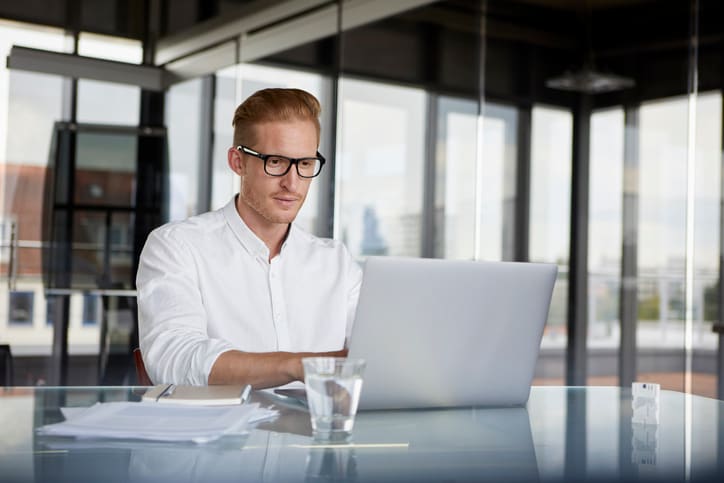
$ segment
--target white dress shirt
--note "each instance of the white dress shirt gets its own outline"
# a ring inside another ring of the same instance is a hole
[[[248,228],[239,215],[233,198],[224,208],[182,221],[166,224],[150,233],[142,252],[137,277],[140,346],[148,374],[154,383],[205,385],[212,367],[220,354],[233,349],[248,352],[301,351],[329,351],[342,349],[352,325],[362,277],[361,269],[341,242],[312,236],[292,224],[279,254],[269,262],[269,251],[265,244]]]

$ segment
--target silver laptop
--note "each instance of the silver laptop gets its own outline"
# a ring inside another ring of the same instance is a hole
[[[370,257],[366,261],[356,316],[349,343],[349,358],[364,358],[367,362],[359,409],[383,409],[473,406],[520,406],[527,402],[558,267],[548,264],[501,262],[484,262],[385,257]]]

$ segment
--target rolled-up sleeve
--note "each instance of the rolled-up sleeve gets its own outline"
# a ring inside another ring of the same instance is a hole
[[[154,383],[168,383],[198,385],[206,385],[211,368],[221,353],[234,349],[229,342],[208,337],[207,315],[203,305],[199,284],[197,262],[191,249],[180,239],[176,237],[173,228],[156,229],[149,235],[141,255],[137,277],[139,321],[139,342],[148,374]]]

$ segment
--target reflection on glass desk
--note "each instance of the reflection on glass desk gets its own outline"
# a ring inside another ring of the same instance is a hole
[[[357,416],[352,443],[337,445],[314,442],[307,411],[289,400],[260,391],[251,399],[280,409],[280,418],[259,425],[244,436],[231,436],[207,445],[156,443],[136,441],[79,440],[35,436],[34,427],[62,420],[59,407],[85,407],[99,401],[139,400],[144,388],[45,388],[0,388],[0,482],[31,481],[131,481],[180,482],[265,481],[269,482],[464,481],[724,481],[724,402],[670,391],[661,391],[659,425],[632,424],[631,390],[612,387],[534,387],[526,408],[462,408],[458,409],[360,412]]]

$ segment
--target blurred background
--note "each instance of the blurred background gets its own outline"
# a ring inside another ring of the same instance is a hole
[[[0,6],[0,56],[8,61],[0,71],[0,373],[3,384],[93,385],[134,383],[131,351],[137,344],[134,280],[138,256],[149,231],[162,223],[224,206],[239,186],[226,164],[234,107],[259,88],[293,86],[313,92],[323,104],[321,152],[330,160],[314,183],[298,223],[318,235],[343,240],[355,256],[382,255],[557,263],[559,271],[534,384],[627,385],[636,380],[660,383],[666,388],[724,399],[720,314],[722,310],[722,92],[724,81],[724,4],[715,0],[61,0],[1,1]]]

